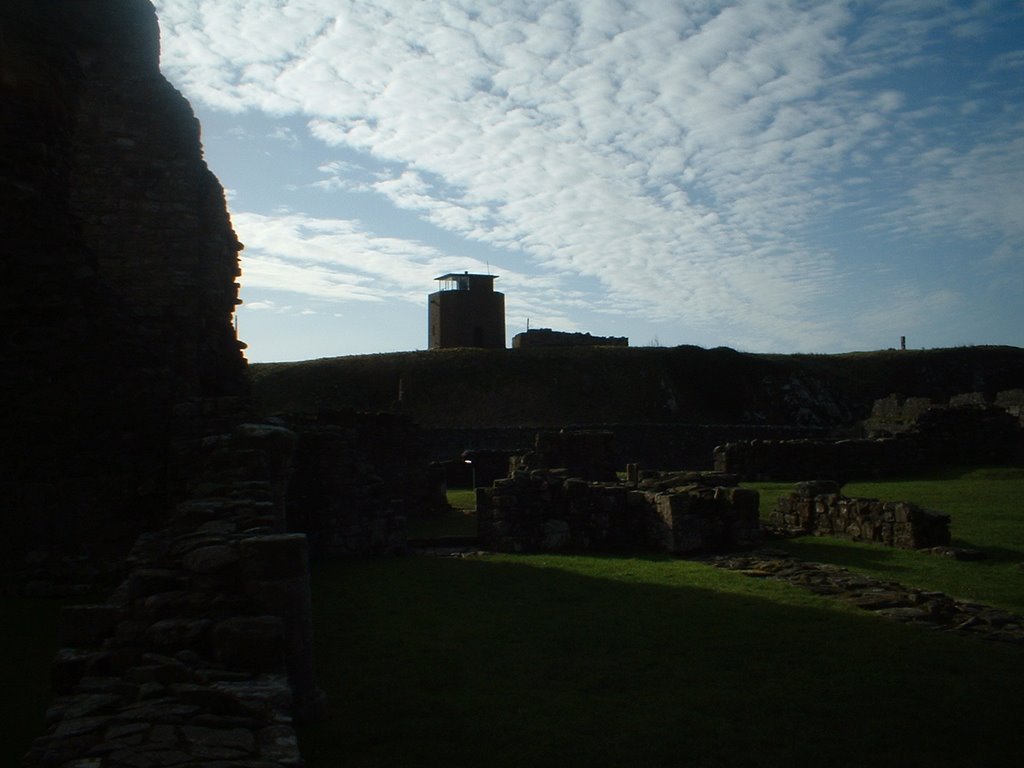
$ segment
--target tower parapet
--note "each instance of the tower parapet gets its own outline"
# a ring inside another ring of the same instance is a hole
[[[434,279],[440,283],[440,289],[428,296],[429,349],[461,347],[471,347],[505,349],[505,320],[504,293],[494,291],[493,283],[497,276],[465,273],[447,273]]]

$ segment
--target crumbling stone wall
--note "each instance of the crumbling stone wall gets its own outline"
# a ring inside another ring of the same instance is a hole
[[[386,554],[401,551],[405,546],[405,524],[407,516],[427,516],[446,508],[443,482],[439,483],[429,474],[421,432],[407,417],[393,414],[368,414],[349,411],[323,411],[315,419],[291,415],[280,420],[296,431],[299,436],[292,477],[288,489],[288,530],[308,533],[315,556],[338,557],[356,554]]]
[[[900,431],[891,437],[841,440],[759,440],[728,443],[714,448],[714,464],[716,471],[734,473],[748,480],[797,480],[808,477],[828,478],[843,483],[850,479],[895,476],[915,473],[940,464],[1003,462],[1012,458],[1020,443],[1021,429],[1019,421],[1004,409],[989,405],[968,404],[948,407],[933,407],[922,409],[915,419],[913,428]]]
[[[612,449],[613,433],[602,430],[562,430],[558,432],[538,432],[535,437],[533,450],[511,459],[510,469],[525,471],[541,468],[560,468],[566,470],[569,476],[594,481],[607,481],[616,479],[616,473]]]
[[[70,213],[78,220],[86,247],[96,254],[100,278],[122,298],[132,315],[145,319],[146,331],[157,341],[149,349],[149,364],[167,376],[176,400],[240,392],[245,363],[231,323],[238,297],[239,243],[228,219],[222,186],[203,162],[199,124],[185,99],[159,71],[159,31],[156,13],[148,1],[116,0],[97,13],[92,2],[63,2],[61,11],[81,75],[71,146],[69,193]]]
[[[733,486],[716,485],[693,474],[667,483],[654,476],[633,487],[622,483],[598,483],[567,476],[565,471],[537,469],[529,472],[515,470],[509,478],[496,481],[491,488],[477,488],[478,535],[482,546],[499,551],[598,550],[643,550],[683,554],[722,547],[752,544],[760,540],[758,492]]]
[[[799,482],[792,493],[778,499],[774,510],[770,513],[769,521],[773,526],[790,531],[821,536],[834,536],[859,541],[878,543],[897,548],[918,549],[948,545],[950,541],[949,516],[922,508],[909,502],[883,502],[876,499],[845,497],[839,493],[839,486],[831,481]]]
[[[176,451],[184,464],[204,467],[191,475],[190,496],[175,506],[165,526],[140,536],[127,559],[128,574],[106,603],[68,607],[62,613],[61,644],[52,675],[56,696],[46,715],[48,732],[34,741],[26,766],[96,765],[111,768],[202,763],[219,760],[235,765],[301,766],[292,718],[321,715],[325,702],[313,675],[308,562],[305,536],[284,533],[283,487],[296,435],[276,426],[242,423],[227,433],[182,439]]]
[[[893,394],[875,401],[870,415],[863,425],[868,437],[888,436],[920,430],[922,422],[927,423],[929,419],[949,417],[948,412],[939,416],[931,411],[941,412],[952,411],[954,416],[970,413],[972,408],[983,413],[991,408],[1005,411],[1020,420],[1024,403],[1024,390],[1017,389],[997,392],[993,399],[980,392],[970,392],[954,395],[945,402],[923,397],[903,397]]]
[[[290,717],[323,708],[313,677],[305,536],[284,533],[284,500],[294,434],[274,426],[249,424],[243,357],[232,326],[239,248],[227,217],[222,190],[202,161],[197,125],[188,104],[159,74],[157,16],[148,0],[6,1],[0,8],[0,307],[6,332],[0,340],[6,408],[0,418],[7,446],[0,472],[0,541],[5,589],[12,587],[28,562],[39,585],[51,558],[68,566],[60,575],[73,580],[72,564],[123,579],[106,603],[68,610],[53,678],[60,695],[47,715],[48,733],[35,743],[28,765],[121,766],[212,764],[295,766],[300,764]],[[49,580],[52,591],[72,586]]]
[[[1024,427],[1024,389],[1015,389],[998,392],[995,401],[995,405],[1005,410],[1013,416],[1017,418],[1020,424]]]
[[[160,76],[158,30],[153,6],[145,0],[113,0],[102,2],[8,0],[0,6],[0,99],[4,114],[0,126],[0,311],[6,332],[0,340],[6,408],[0,418],[7,446],[0,478],[0,554],[7,577],[28,558],[81,556],[114,559],[125,553],[137,533],[155,524],[178,489],[168,480],[169,435],[178,402],[244,391],[244,362],[231,322],[236,299],[237,249],[220,188],[202,160],[196,122],[186,101]]]
[[[731,442],[772,439],[805,439],[826,437],[826,431],[819,428],[792,427],[783,425],[645,423],[634,424],[582,424],[563,427],[564,431],[605,432],[612,434],[611,459],[614,467],[621,467],[629,463],[638,463],[647,468],[669,471],[683,467],[696,470],[712,471],[713,467],[713,452],[716,446]],[[465,451],[502,451],[510,454],[524,454],[535,444],[538,427],[424,429],[424,436],[429,458],[434,461],[458,460]]]
[[[818,439],[786,440],[758,440],[727,443],[713,449],[715,471],[735,474],[748,481],[783,480],[795,481],[808,477],[829,478],[841,483],[853,478],[866,478],[895,476],[917,472],[926,466],[924,457],[915,441],[895,438],[878,439],[852,439],[839,441]]]

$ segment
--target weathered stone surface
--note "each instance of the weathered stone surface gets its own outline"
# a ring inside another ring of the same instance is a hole
[[[496,482],[492,488],[477,488],[478,533],[481,546],[500,551],[528,551],[558,549],[651,549],[679,554],[729,546],[754,544],[760,540],[757,491],[734,487],[710,486],[694,482],[699,476],[687,474],[689,485],[678,487],[651,476],[640,485],[651,490],[634,490],[617,483],[589,483],[578,478],[565,477],[563,472],[538,470],[513,472],[511,477]]]
[[[244,561],[243,566],[249,576],[255,579],[264,579],[273,580],[300,576],[308,570],[306,537],[301,534],[279,534],[245,538],[240,541],[240,551]]]
[[[708,561],[714,566],[733,570],[759,578],[769,578],[794,584],[818,594],[835,598],[872,612],[882,617],[928,628],[977,636],[990,640],[1024,646],[1024,617],[985,606],[957,600],[942,593],[911,588],[892,582],[882,582],[866,576],[854,574],[838,566],[799,561],[789,557],[785,551],[762,549],[745,554],[720,555]]]
[[[186,647],[194,647],[204,644],[212,622],[207,619],[164,619],[153,624],[145,631],[146,639],[154,648],[166,651]]]
[[[79,605],[66,607],[61,613],[59,639],[63,645],[76,646],[98,645],[102,640],[112,634],[117,624],[123,617],[123,612],[113,605]]]
[[[263,671],[280,671],[283,665],[285,628],[283,620],[277,616],[234,616],[221,622],[213,629],[213,645],[215,657],[229,668]]]
[[[882,502],[876,499],[848,498],[835,493],[835,484],[815,481],[799,483],[790,495],[777,500],[775,509],[768,515],[771,526],[788,531],[838,537],[883,544],[889,546],[912,549],[943,547],[950,542],[949,516],[921,508],[908,502]]]
[[[230,570],[239,562],[240,558],[236,547],[223,544],[210,545],[194,549],[183,557],[182,562],[183,567],[190,571],[203,574],[214,573],[221,573]]]
[[[725,443],[714,449],[715,470],[737,473],[747,480],[798,480],[809,477],[825,478],[842,484],[849,479],[907,475],[944,463],[997,463],[1010,460],[1021,444],[1021,418],[1004,408],[988,404],[979,393],[969,396],[954,397],[948,404],[933,403],[925,398],[910,398],[901,402],[895,395],[876,402],[873,414],[866,424],[870,437],[863,439],[842,439],[754,440]]]
[[[231,322],[237,300],[238,244],[228,219],[222,189],[203,162],[197,123],[187,103],[158,72],[159,29],[149,0],[106,2],[7,0],[0,7],[0,105],[0,172],[3,334],[0,343],[9,408],[0,417],[7,443],[17,448],[5,461],[0,487],[0,576],[15,576],[40,594],[109,593],[106,603],[68,608],[52,676],[58,692],[25,765],[103,768],[227,764],[276,767],[298,765],[287,749],[294,690],[313,690],[307,569],[287,570],[287,556],[258,572],[267,591],[301,597],[261,623],[231,623],[229,619],[268,612],[239,557],[243,531],[283,533],[285,490],[296,440],[277,425],[256,425],[245,391],[245,362]],[[260,757],[260,750],[273,741],[281,763]],[[292,676],[258,677],[268,666]]]

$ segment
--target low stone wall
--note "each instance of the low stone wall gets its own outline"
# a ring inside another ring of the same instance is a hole
[[[918,413],[913,428],[888,437],[841,440],[756,440],[727,443],[714,448],[714,468],[718,471],[737,474],[746,480],[799,480],[809,477],[827,478],[842,483],[855,478],[889,477],[916,473],[931,467],[949,463],[984,463],[1010,461],[1018,449],[1022,433],[1018,419],[1000,407],[969,404],[957,406],[929,408]]]
[[[287,496],[288,530],[307,533],[314,556],[331,558],[356,555],[393,553],[404,549],[406,515],[425,516],[444,507],[443,485],[430,478],[419,431],[407,418],[388,414],[364,414],[340,411],[320,414],[316,419],[289,416],[279,421],[297,432],[298,440]]]
[[[778,499],[775,509],[770,513],[769,522],[775,527],[818,536],[833,536],[906,549],[918,549],[948,545],[950,541],[949,516],[925,509],[908,502],[884,502],[876,499],[843,497],[834,482],[798,482],[793,493]]]
[[[226,434],[185,441],[179,449],[184,463],[205,468],[189,478],[189,497],[175,507],[165,527],[140,536],[128,557],[128,575],[105,604],[71,606],[62,613],[61,646],[53,667],[54,700],[46,715],[47,733],[35,741],[24,763],[28,766],[122,767],[213,764],[292,768],[302,765],[291,718],[322,715],[326,702],[314,684],[308,562],[304,535],[284,533],[283,484],[296,435],[279,427],[242,423]]]
[[[785,480],[795,481],[808,477],[829,478],[841,484],[850,479],[894,476],[918,472],[925,466],[925,458],[914,441],[901,438],[881,438],[877,439],[824,440],[820,439],[779,440],[757,440],[728,443],[714,448],[714,467],[716,471],[735,474],[748,481]]]
[[[1012,390],[1008,390],[997,393],[995,401],[995,405],[1005,410],[1017,419],[1023,428],[1024,426],[1024,389],[1016,389]]]
[[[477,488],[478,533],[481,546],[498,551],[543,551],[563,549],[594,550],[646,550],[681,554],[758,542],[760,535],[757,492],[737,487],[714,486],[697,483],[670,487],[651,478],[634,487],[618,483],[589,482],[552,470],[519,471],[487,488]]]
[[[669,470],[685,467],[689,469],[711,471],[714,464],[713,453],[716,446],[737,441],[823,438],[826,434],[824,429],[780,425],[643,423],[635,424],[567,424],[561,427],[567,431],[594,431],[609,432],[613,435],[612,456],[614,466],[621,467],[629,463],[638,463],[650,469]],[[558,431],[554,428],[531,426],[516,427],[424,429],[424,437],[429,458],[433,461],[459,460],[463,451],[504,451],[510,454],[523,453],[535,444],[536,433],[543,431]]]
[[[510,459],[510,471],[528,471],[545,468],[562,468],[571,477],[594,481],[614,481],[616,477],[616,466],[613,456],[613,433],[605,430],[572,430],[564,429],[560,431],[544,431],[536,433],[533,450]]]

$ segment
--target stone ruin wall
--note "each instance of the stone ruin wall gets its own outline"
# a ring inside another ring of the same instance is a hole
[[[72,606],[61,613],[60,649],[53,666],[54,698],[46,714],[47,732],[33,742],[25,766],[82,766],[109,768],[213,763],[293,768],[302,764],[292,718],[321,716],[326,703],[314,680],[308,562],[305,536],[285,533],[283,496],[296,434],[276,426],[240,423],[223,435],[181,436],[175,448],[183,464],[203,467],[189,476],[190,493],[171,510],[165,525],[138,538],[128,557],[126,577],[105,603]],[[223,399],[221,417],[237,419],[236,403]]]
[[[128,311],[142,322],[154,341],[148,348],[149,363],[172,381],[175,399],[239,393],[245,364],[231,321],[238,299],[239,252],[242,248],[230,224],[222,187],[203,161],[198,122],[185,98],[168,83],[159,70],[159,30],[155,11],[149,2],[124,0],[107,4],[110,12],[96,14],[89,3],[67,3],[81,79],[71,150],[69,208],[80,225],[86,247],[96,254],[100,277],[125,301]]]
[[[815,439],[738,441],[717,446],[713,453],[715,471],[735,474],[746,480],[802,480],[810,477],[827,478],[842,483],[853,478],[889,477],[917,473],[932,467],[950,463],[978,464],[1011,461],[1020,451],[1022,431],[1019,419],[1002,407],[954,398],[954,405],[926,407],[916,399],[899,415],[891,411],[889,398],[878,402],[874,424],[902,425],[889,437],[836,440]],[[891,430],[878,430],[887,435]]]
[[[57,696],[26,765],[122,766],[224,763],[283,767],[300,765],[291,716],[317,713],[324,705],[313,679],[306,537],[286,532],[285,487],[298,437],[280,426],[255,423],[245,392],[245,362],[232,327],[239,249],[227,215],[222,190],[202,160],[197,123],[187,103],[158,73],[158,20],[148,0],[34,2],[9,0],[0,7],[0,97],[5,117],[0,123],[0,238],[3,385],[10,406],[0,419],[8,446],[0,479],[4,588],[55,594],[119,584],[105,603],[71,609],[62,616],[61,651],[53,667]]]
[[[660,489],[653,486],[633,488],[624,484],[590,482],[566,476],[564,472],[537,469],[530,472],[515,472],[512,477],[496,481],[491,488],[477,488],[478,537],[481,546],[494,551],[527,552],[562,550],[627,551],[638,550],[683,554],[760,542],[758,514],[759,497],[756,491],[730,486],[718,486],[693,483]]]
[[[447,510],[444,476],[430,472],[422,432],[410,419],[399,414],[323,411],[313,418],[286,414],[274,420],[298,433],[298,440],[288,492],[289,530],[307,533],[313,556],[333,558],[359,554],[392,554],[404,550],[406,542],[405,522],[410,518],[423,518]]]
[[[775,509],[769,514],[769,524],[792,533],[836,537],[881,544],[892,547],[907,549],[919,549],[946,546],[950,543],[949,516],[922,508],[909,502],[883,502],[876,499],[846,497],[840,494],[838,485],[831,482],[801,482],[796,485],[794,492],[778,499]]]
[[[629,463],[639,463],[643,468],[668,471],[684,467],[697,470],[714,470],[713,453],[716,446],[730,442],[772,439],[805,439],[824,436],[825,431],[819,428],[794,427],[782,425],[757,425],[647,424],[628,424],[575,425],[564,428],[569,431],[612,433],[611,460],[613,467],[622,467]],[[424,439],[429,460],[448,461],[459,458],[464,452],[505,452],[508,456],[528,453],[534,444],[539,427],[494,427],[486,428],[424,429]]]
[[[222,190],[202,160],[196,121],[185,99],[160,76],[158,28],[154,8],[145,0],[112,0],[100,4],[70,0],[47,4],[10,0],[0,10],[4,46],[0,50],[0,98],[5,110],[0,132],[0,178],[3,320],[9,330],[2,342],[5,395],[19,407],[6,409],[0,420],[11,449],[1,480],[4,570],[47,552],[94,559],[124,553],[137,533],[157,522],[167,501],[182,490],[168,477],[169,431],[179,402],[243,392],[245,363],[231,323],[237,295],[238,245],[227,216]]]
[[[476,505],[480,545],[498,551],[544,551],[564,549],[608,551],[637,549],[678,554],[755,543],[760,540],[759,493],[736,487],[734,478],[689,473],[663,476],[658,472],[620,484],[608,464],[611,437],[609,433],[564,431],[537,434],[534,452],[512,459],[509,477],[495,481],[491,487],[477,487]],[[588,467],[602,479],[588,480],[578,473]],[[569,468],[558,464],[568,459]]]

